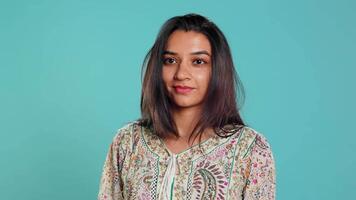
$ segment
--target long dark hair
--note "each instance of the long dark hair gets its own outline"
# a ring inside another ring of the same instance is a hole
[[[212,53],[212,75],[204,101],[202,113],[200,119],[191,133],[189,139],[194,135],[194,141],[199,134],[199,142],[201,141],[201,137],[204,130],[209,127],[213,127],[216,134],[222,137],[229,137],[225,134],[221,134],[221,129],[226,133],[232,129],[236,130],[236,127],[241,127],[246,126],[239,114],[239,104],[238,99],[244,101],[245,97],[243,86],[235,70],[229,46],[227,41],[221,30],[212,22],[207,18],[195,13],[190,13],[185,15],[172,17],[166,21],[160,29],[154,44],[145,57],[142,67],[141,77],[142,83],[141,106],[141,117],[138,124],[148,127],[159,137],[164,138],[171,133],[178,136],[177,128],[172,116],[172,109],[167,92],[162,79],[163,53],[169,37],[175,30],[193,31],[204,34],[208,39],[211,45]],[[145,77],[142,79],[143,73]],[[238,91],[236,95],[236,88]]]

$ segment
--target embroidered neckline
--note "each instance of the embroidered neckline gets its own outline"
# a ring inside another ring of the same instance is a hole
[[[199,148],[199,143],[193,145],[184,150],[182,150],[182,151],[178,153],[174,153],[169,149],[165,143],[161,138],[157,137],[160,141],[161,144],[165,149],[171,156],[179,156],[186,153],[186,152],[190,151],[195,148]],[[218,139],[219,135],[218,137],[215,133],[213,136],[209,137],[210,138],[203,140],[205,141],[200,142],[200,145],[203,149],[206,144],[207,143],[211,141],[209,140],[214,140]]]
[[[201,142],[200,141],[200,146],[199,148],[199,143],[195,144],[188,148],[178,153],[174,153],[169,150],[163,140],[158,136],[153,133],[152,130],[145,127],[141,127],[141,135],[144,142],[151,152],[163,158],[167,158],[171,156],[180,157],[191,157],[191,159],[193,159],[199,157],[203,155],[201,150],[202,148],[205,152],[209,152],[213,149],[229,140],[239,134],[233,134],[232,136],[226,137],[221,137],[216,134]],[[242,131],[238,131],[236,132],[240,132]]]

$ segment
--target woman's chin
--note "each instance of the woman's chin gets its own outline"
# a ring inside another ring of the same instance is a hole
[[[176,110],[187,109],[197,108],[201,105],[191,102],[175,102],[175,106],[174,107]]]

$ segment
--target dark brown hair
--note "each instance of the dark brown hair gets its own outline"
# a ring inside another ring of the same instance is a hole
[[[235,70],[229,46],[225,37],[219,28],[212,22],[205,17],[193,13],[180,16],[176,16],[169,19],[162,26],[152,47],[145,57],[142,67],[141,81],[144,74],[142,85],[141,104],[141,117],[138,124],[148,127],[159,137],[164,138],[170,133],[178,136],[177,128],[172,116],[172,104],[169,99],[167,91],[164,85],[162,77],[163,55],[169,36],[176,30],[193,31],[204,34],[208,39],[211,45],[212,53],[212,75],[204,101],[201,117],[190,135],[189,141],[194,134],[194,140],[199,134],[199,143],[204,130],[209,127],[213,127],[216,134],[222,137],[229,137],[218,130],[226,130],[230,127],[236,129],[236,127],[243,127],[245,125],[239,113],[239,104],[237,94],[244,100],[245,96],[242,84]],[[236,89],[239,90],[236,95]]]

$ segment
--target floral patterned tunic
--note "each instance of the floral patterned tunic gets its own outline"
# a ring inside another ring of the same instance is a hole
[[[275,165],[271,147],[264,136],[248,126],[243,127],[230,136],[225,138],[217,136],[212,137],[202,142],[200,146],[197,144],[177,154],[172,153],[166,146],[162,140],[149,129],[140,125],[135,121],[129,123],[117,130],[107,154],[102,173],[97,200],[118,200],[127,199],[158,200],[177,199],[196,200],[230,199],[243,200],[270,200],[275,199],[276,185]]]

